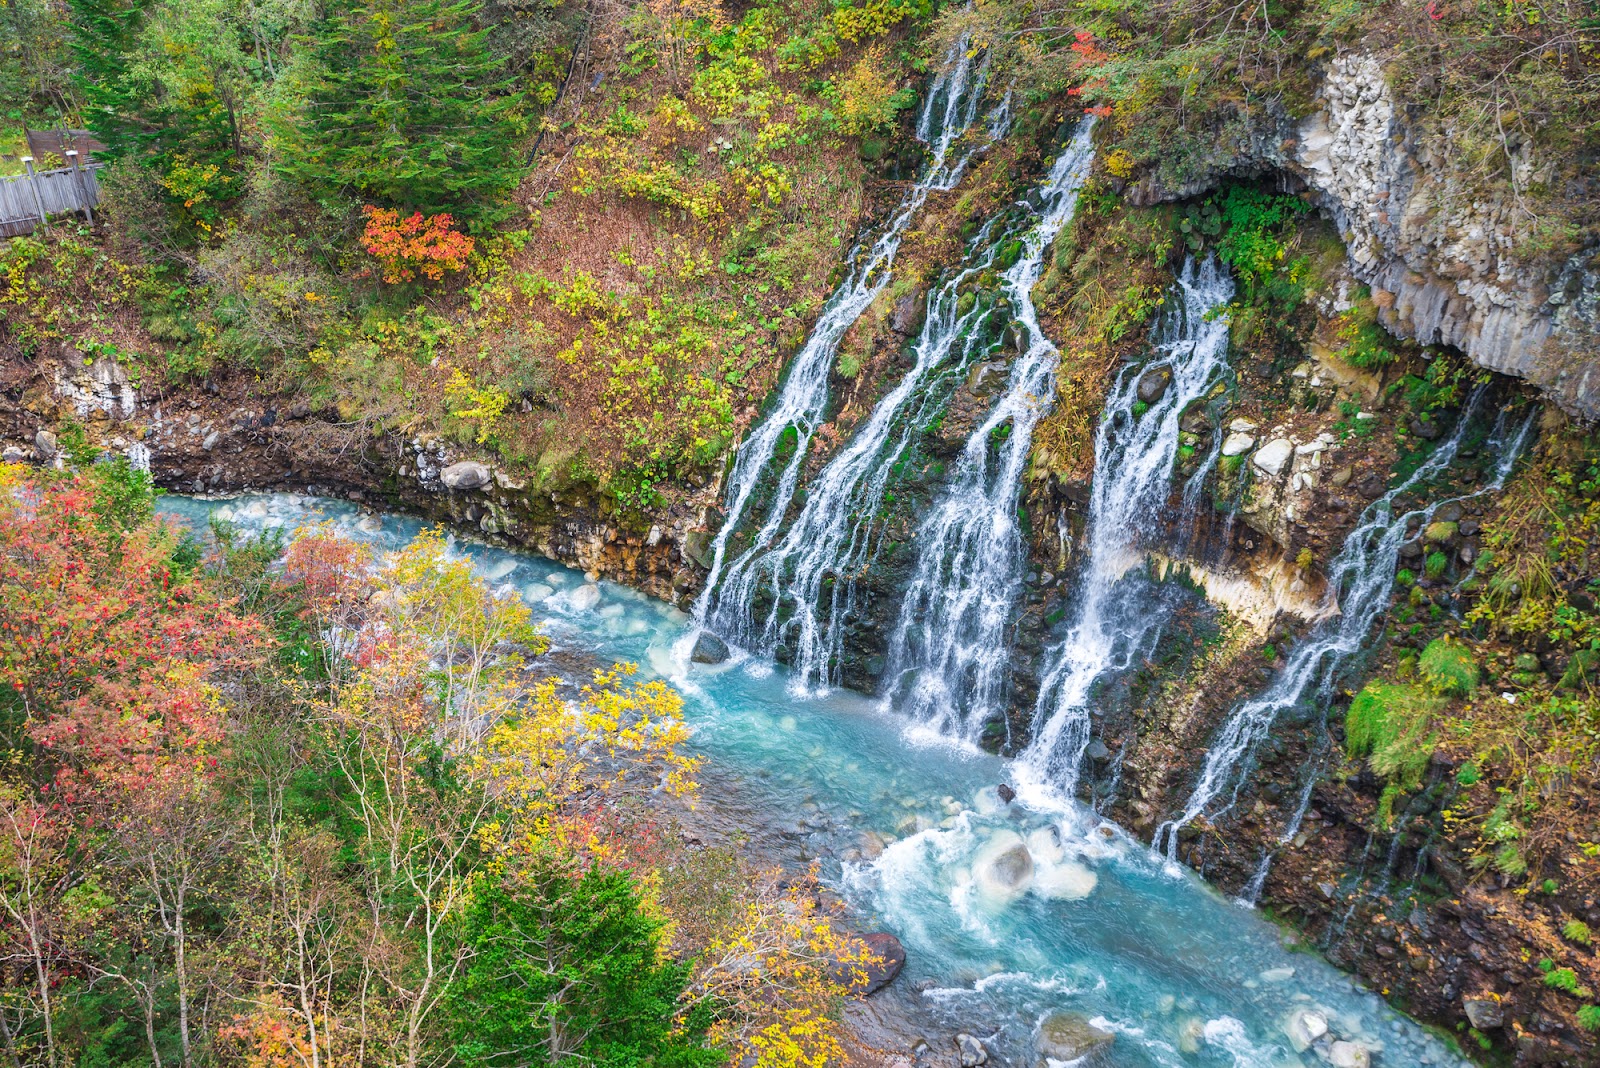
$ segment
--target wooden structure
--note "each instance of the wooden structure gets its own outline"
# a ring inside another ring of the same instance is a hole
[[[40,171],[35,169],[32,157],[24,157],[25,174],[0,179],[0,238],[30,233],[39,226],[47,226],[50,215],[80,212],[87,221],[93,222],[93,209],[99,205],[99,190],[96,174],[100,164],[81,164],[78,150],[68,147],[61,153],[68,166]]]

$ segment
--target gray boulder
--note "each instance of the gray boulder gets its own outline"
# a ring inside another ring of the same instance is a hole
[[[56,435],[48,429],[39,429],[36,434],[34,440],[35,451],[40,460],[45,463],[53,461],[58,451],[58,443]]]
[[[1163,397],[1171,381],[1171,371],[1166,368],[1158,368],[1146,372],[1139,380],[1137,388],[1138,399],[1147,404],[1155,404]]]
[[[988,1053],[982,1042],[973,1036],[965,1033],[955,1035],[955,1040],[958,1050],[959,1058],[962,1068],[975,1068],[986,1063],[988,1059]]]
[[[1294,447],[1292,442],[1285,438],[1277,438],[1258,449],[1252,458],[1253,465],[1264,474],[1275,479],[1281,474],[1293,455]]]
[[[450,490],[469,490],[479,488],[489,483],[491,475],[489,468],[480,462],[467,460],[458,462],[440,470],[440,480]]]
[[[1471,1026],[1480,1031],[1484,1031],[1501,1028],[1504,1023],[1504,1006],[1498,998],[1490,997],[1470,997],[1463,1000],[1463,1009]]]
[[[718,637],[709,631],[702,630],[697,638],[691,654],[691,660],[696,663],[711,664],[718,664],[727,660],[730,654],[727,645]]]

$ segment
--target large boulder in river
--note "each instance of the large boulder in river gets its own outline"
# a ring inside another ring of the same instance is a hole
[[[490,469],[480,462],[467,460],[453,464],[442,469],[439,476],[442,483],[450,490],[470,490],[485,486],[490,480]]]
[[[717,636],[709,631],[702,630],[697,638],[691,654],[691,660],[696,663],[709,664],[719,664],[727,660],[730,654],[727,645]]]
[[[1171,370],[1163,367],[1146,371],[1138,381],[1137,390],[1138,399],[1146,404],[1155,404],[1164,396],[1172,378]]]
[[[973,877],[980,893],[988,901],[1005,903],[1025,893],[1034,878],[1034,862],[1020,835],[1007,830],[997,834],[979,849],[972,866]]]
[[[1035,1050],[1043,1067],[1043,1061],[1074,1062],[1108,1046],[1114,1041],[1115,1034],[1096,1026],[1085,1016],[1076,1012],[1058,1011],[1050,1014],[1040,1021],[1035,1036]]]

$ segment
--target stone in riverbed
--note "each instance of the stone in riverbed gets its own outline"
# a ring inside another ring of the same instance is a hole
[[[1147,404],[1155,404],[1163,397],[1171,381],[1171,372],[1166,368],[1157,368],[1146,372],[1139,380],[1137,388],[1138,399]]]
[[[955,1042],[957,1046],[960,1063],[963,1068],[975,1068],[986,1063],[988,1059],[988,1053],[982,1042],[973,1036],[965,1033],[955,1035]]]
[[[1283,1023],[1283,1031],[1296,1053],[1305,1052],[1317,1039],[1328,1033],[1328,1021],[1322,1013],[1313,1010],[1301,1008],[1292,1011]]]
[[[996,788],[996,792],[1001,801],[1005,804],[1009,804],[1014,800],[1016,795],[1014,790],[1007,784],[1001,783]]]
[[[486,485],[490,479],[490,472],[488,467],[480,462],[467,460],[456,463],[441,470],[439,476],[442,483],[450,490],[470,490]]]
[[[1071,861],[1063,862],[1036,875],[1033,884],[1033,891],[1040,896],[1054,900],[1073,901],[1083,899],[1094,891],[1099,877],[1084,865]]]
[[[980,849],[972,867],[973,875],[979,890],[986,898],[1003,902],[1019,896],[1026,891],[1034,876],[1033,860],[1020,836],[1013,832],[1005,831],[996,835]]]
[[[729,649],[721,639],[711,632],[702,630],[697,638],[691,654],[691,660],[696,663],[709,664],[720,664],[729,658]]]
[[[1114,1040],[1114,1034],[1096,1026],[1086,1017],[1078,1013],[1059,1011],[1050,1014],[1040,1021],[1034,1038],[1035,1049],[1041,1061],[1048,1060],[1071,1062],[1110,1045]]]
[[[1348,1041],[1335,1041],[1328,1050],[1328,1059],[1333,1068],[1371,1068],[1371,1054],[1364,1046]]]
[[[868,980],[860,992],[863,997],[871,995],[889,984],[902,970],[907,959],[903,946],[896,936],[887,932],[874,932],[861,937],[874,957],[861,966]]]
[[[568,604],[576,611],[590,611],[597,606],[601,598],[601,592],[597,584],[587,583],[567,593]]]

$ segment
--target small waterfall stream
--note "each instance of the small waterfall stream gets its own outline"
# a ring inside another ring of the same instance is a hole
[[[894,467],[938,405],[932,386],[941,374],[958,372],[991,348],[991,333],[984,329],[995,313],[991,301],[977,300],[963,312],[962,297],[970,282],[993,267],[1009,235],[992,236],[1000,217],[990,220],[970,244],[966,264],[929,293],[924,325],[914,347],[914,365],[879,403],[845,446],[809,484],[805,503],[783,537],[769,547],[759,542],[728,567],[707,621],[711,628],[748,651],[770,658],[781,641],[792,649],[790,683],[797,693],[815,692],[838,683],[838,661],[843,642],[842,625],[854,604],[856,574],[869,563],[874,550],[873,533]],[[1067,148],[1037,195],[1049,206],[1074,191],[1087,172],[1078,161],[1087,153],[1088,131],[1083,129]],[[758,593],[770,594],[767,610],[757,619]]]
[[[948,488],[917,533],[918,560],[891,643],[886,689],[890,703],[937,734],[975,742],[982,723],[1000,709],[1010,650],[1006,639],[1021,581],[1023,547],[1017,517],[1023,470],[1031,447],[1032,431],[1053,400],[1059,352],[1041,329],[1030,292],[1042,276],[1045,257],[1054,240],[1071,219],[1093,158],[1093,119],[1085,117],[1067,149],[1056,159],[1044,188],[1044,205],[1037,223],[1022,237],[1021,257],[1001,275],[1002,288],[1015,309],[1022,342],[1003,397],[967,440]]]
[[[1413,510],[1396,513],[1397,500],[1445,472],[1451,466],[1484,399],[1485,386],[1475,391],[1459,415],[1451,433],[1411,475],[1368,506],[1328,570],[1328,599],[1336,601],[1337,613],[1318,625],[1306,639],[1295,646],[1267,690],[1237,706],[1214,736],[1196,784],[1182,811],[1157,829],[1152,844],[1175,860],[1179,830],[1202,816],[1214,818],[1231,808],[1232,798],[1219,809],[1210,808],[1230,787],[1236,796],[1250,757],[1281,714],[1305,702],[1312,702],[1325,714],[1335,695],[1343,669],[1365,646],[1373,626],[1388,606],[1395,580],[1400,547],[1415,524],[1426,525],[1444,500]],[[1501,412],[1490,444],[1499,450],[1493,479],[1478,491],[1449,499],[1459,501],[1501,489],[1533,428],[1531,415],[1515,432],[1506,432],[1506,415]]]
[[[925,323],[914,347],[914,366],[878,404],[842,450],[809,482],[805,503],[783,537],[767,548],[759,543],[728,566],[706,624],[748,653],[771,659],[781,641],[792,649],[790,684],[797,694],[816,693],[839,683],[837,662],[843,645],[842,624],[854,606],[856,573],[872,559],[875,527],[894,467],[931,410],[930,385],[945,370],[963,367],[989,346],[983,326],[994,309],[977,301],[963,313],[959,308],[964,285],[994,264],[999,244],[991,239],[994,219],[974,239],[969,263],[928,294]],[[764,591],[769,596],[767,611],[758,618],[757,599]],[[792,607],[792,617],[783,618],[783,609]]]
[[[1180,418],[1219,382],[1228,358],[1229,322],[1221,312],[1234,293],[1233,281],[1213,257],[1198,263],[1191,257],[1184,265],[1154,336],[1155,358],[1125,370],[1110,393],[1095,442],[1095,464],[1087,524],[1087,550],[1076,595],[1076,621],[1052,655],[1035,708],[1032,741],[1015,763],[1017,785],[1025,797],[1075,797],[1082,756],[1090,741],[1090,688],[1110,671],[1126,669],[1153,642],[1165,615],[1122,580],[1125,573],[1141,564],[1155,534],[1175,525],[1174,536],[1186,537],[1188,513],[1199,499],[1185,487],[1183,511],[1176,517],[1163,513],[1172,495],[1172,476],[1180,444]],[[1144,376],[1165,370],[1171,377],[1163,395],[1147,407],[1138,397]]]
[[[723,576],[729,539],[740,526],[787,433],[794,431],[794,450],[778,476],[769,509],[748,553],[757,552],[772,542],[792,502],[813,434],[821,423],[829,397],[829,379],[840,340],[890,282],[895,257],[905,231],[932,192],[954,189],[974,155],[971,147],[952,158],[952,151],[975,122],[987,79],[987,58],[979,60],[964,35],[952,46],[926,97],[916,128],[918,138],[930,145],[930,161],[923,175],[907,193],[886,226],[870,246],[859,245],[848,255],[849,272],[830,298],[801,350],[790,360],[783,385],[768,415],[739,445],[728,481],[727,504],[721,527],[711,547],[712,566],[694,613],[698,622],[707,620]],[[1009,95],[987,116],[990,139],[1002,134],[1009,120]]]

